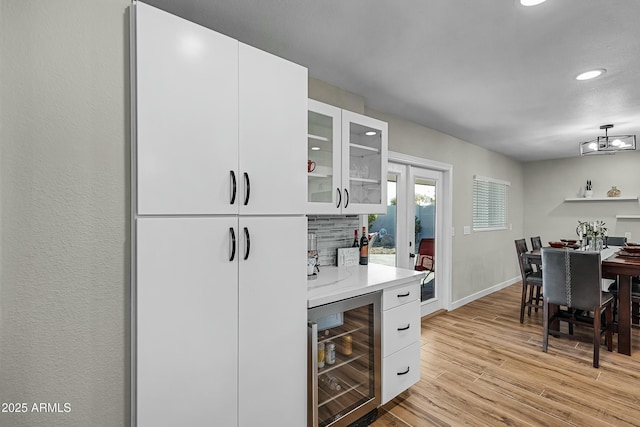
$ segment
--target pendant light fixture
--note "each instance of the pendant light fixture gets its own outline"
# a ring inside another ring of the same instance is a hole
[[[600,125],[600,128],[605,130],[605,136],[599,136],[595,139],[590,141],[580,143],[580,153],[582,156],[599,154],[614,154],[620,151],[629,151],[636,150],[636,135],[608,135],[608,130],[615,126],[612,124]]]

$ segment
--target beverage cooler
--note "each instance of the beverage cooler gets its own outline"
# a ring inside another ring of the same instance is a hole
[[[380,292],[376,292],[308,309],[309,359],[308,384],[309,394],[308,427],[346,426],[364,417],[375,417],[375,411],[381,400],[381,361]]]

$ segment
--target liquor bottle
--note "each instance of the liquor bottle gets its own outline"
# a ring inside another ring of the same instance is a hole
[[[354,231],[354,240],[352,246],[353,247],[359,247],[358,238],[358,231],[356,228]]]
[[[368,241],[369,243],[366,233],[366,227],[362,226],[362,235],[360,239],[360,253],[359,264],[362,265],[367,265],[368,263]]]

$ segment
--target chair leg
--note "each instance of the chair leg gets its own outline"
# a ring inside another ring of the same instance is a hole
[[[542,348],[543,352],[547,352],[548,345],[549,323],[549,306],[547,298],[543,298],[543,339]]]
[[[593,328],[594,332],[593,339],[593,367],[598,368],[599,366],[599,352],[601,332],[601,319],[600,314],[601,312],[600,307],[596,307],[594,311],[594,323]]]
[[[526,300],[527,289],[527,285],[525,280],[523,280],[522,283],[522,291],[521,304],[520,319],[520,323],[523,323],[524,319],[525,306]]]
[[[534,299],[533,294],[534,296],[534,287],[535,286],[531,285],[529,287],[529,298],[528,300],[529,304],[534,304],[533,303]],[[532,309],[531,305],[529,305],[528,308],[528,315],[530,318],[532,310]]]
[[[535,311],[537,314],[538,310],[538,306],[540,305],[541,298],[540,297],[541,290],[540,286],[536,286],[536,295],[535,299],[536,303]]]
[[[605,316],[606,324],[606,333],[605,338],[607,346],[607,350],[611,352],[613,349],[613,307],[610,303],[606,308]]]

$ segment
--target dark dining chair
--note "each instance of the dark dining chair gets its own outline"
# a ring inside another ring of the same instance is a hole
[[[534,250],[542,248],[541,236],[536,236],[535,237],[531,237],[532,250]]]
[[[520,323],[524,323],[524,316],[525,308],[528,308],[528,316],[531,316],[532,307],[537,312],[542,306],[542,297],[541,293],[542,281],[542,275],[540,271],[534,270],[531,264],[524,262],[522,255],[528,251],[527,245],[525,239],[517,239],[515,244],[522,280],[522,291],[520,317]]]
[[[625,246],[627,242],[626,237],[607,236],[609,237],[606,237],[606,244],[612,246]]]
[[[604,334],[608,352],[613,350],[613,304],[614,298],[612,294],[601,290],[601,284],[602,276],[600,252],[572,251],[565,249],[541,248],[542,258],[544,307],[543,330],[543,352],[547,352],[548,344],[548,338],[550,334],[561,336],[573,335],[571,328],[569,334],[549,330],[549,324],[556,321],[564,321],[572,325],[578,325],[589,326],[593,328],[593,364],[594,368],[599,368],[599,353],[602,335]],[[554,306],[554,312],[550,314],[550,305]],[[604,314],[605,320],[603,325],[601,314]]]

